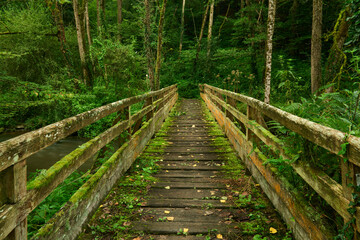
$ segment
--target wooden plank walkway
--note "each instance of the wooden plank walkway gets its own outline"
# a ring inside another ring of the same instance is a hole
[[[136,240],[159,239],[169,240],[194,239],[242,239],[249,240],[254,238],[267,237],[271,239],[292,239],[285,226],[271,204],[262,192],[258,184],[254,183],[251,177],[246,174],[246,169],[231,147],[226,137],[201,101],[197,100],[183,99],[172,112],[170,117],[139,158],[140,162],[136,163],[106,198],[78,240],[101,239],[125,239]],[[154,176],[157,180],[142,179],[148,184],[146,188],[138,188],[135,182],[139,177],[142,161],[147,163],[146,167],[161,165],[159,170]],[[131,204],[131,210],[122,198],[135,199]],[[273,227],[278,231],[274,234],[269,230]],[[124,191],[129,191],[128,196]]]
[[[215,230],[218,234],[226,234],[230,231],[235,231],[233,224],[224,224],[235,209],[228,203],[227,198],[222,192],[226,187],[224,183],[221,183],[221,166],[223,163],[222,153],[218,153],[216,148],[211,144],[214,137],[209,135],[209,125],[204,119],[201,102],[197,100],[184,100],[178,110],[179,116],[175,117],[173,121],[173,125],[169,128],[167,133],[160,136],[170,143],[165,149],[162,155],[163,161],[160,162],[161,167],[161,171],[154,176],[160,180],[149,190],[149,199],[143,207],[144,210],[142,220],[133,224],[135,229],[143,231],[149,234],[162,235],[162,239],[169,239],[182,237],[173,235],[186,234],[194,235],[205,234]],[[166,237],[163,235],[170,235]]]

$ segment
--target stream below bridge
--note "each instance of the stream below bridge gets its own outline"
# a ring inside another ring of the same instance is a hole
[[[61,140],[46,148],[41,150],[35,154],[27,158],[27,171],[28,175],[34,172],[38,169],[49,169],[52,165],[82,144],[88,140],[86,138],[82,138],[77,136],[70,136]],[[25,133],[26,132],[14,132],[8,133],[0,134],[0,142],[2,142],[10,139]],[[84,172],[91,168],[94,159],[90,159],[81,166],[78,170]]]

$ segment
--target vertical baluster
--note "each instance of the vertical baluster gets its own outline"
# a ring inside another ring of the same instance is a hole
[[[15,204],[19,202],[23,198],[26,196],[27,173],[27,169],[26,160],[22,160],[24,161],[19,162],[5,170],[3,174],[4,174],[3,183],[4,188],[0,188],[1,195],[5,195],[7,199],[6,203],[11,204]],[[27,218],[20,222],[16,228],[8,235],[6,239],[11,240],[22,240],[27,239]]]

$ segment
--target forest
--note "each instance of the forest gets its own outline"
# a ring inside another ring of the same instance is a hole
[[[0,0],[0,133],[34,130],[63,119],[118,100],[177,84],[181,98],[199,98],[199,85],[204,83],[256,98],[293,114],[358,137],[360,136],[360,65],[360,0],[194,0],[190,1],[158,0]],[[293,138],[288,143],[297,145],[294,151],[307,152],[306,156],[322,167],[326,166],[328,174],[335,178],[340,178],[336,159],[327,160],[328,155],[296,136],[291,135],[274,123],[271,127],[284,136]],[[80,137],[91,138],[111,126],[113,118],[106,118],[77,132]],[[345,232],[340,219],[335,224],[341,240]]]

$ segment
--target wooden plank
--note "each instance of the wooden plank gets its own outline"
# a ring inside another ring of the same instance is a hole
[[[349,160],[356,165],[360,167],[360,138],[351,135],[349,136],[345,133],[329,127],[323,126],[319,124],[297,116],[272,106],[256,99],[243,95],[213,87],[205,84],[204,88],[215,90],[222,94],[233,98],[249,105],[255,108],[262,113],[293,131],[299,134],[305,138],[326,149],[335,154],[337,154],[342,148],[341,144],[349,143],[348,156]]]
[[[176,89],[176,85],[174,85],[157,91],[148,93],[138,96],[132,97],[115,102],[77,115],[47,126],[0,143],[0,171],[1,171],[28,157],[42,149],[66,137],[84,127],[91,124],[112,113],[117,112],[126,107],[150,97],[156,96],[171,89]]]

